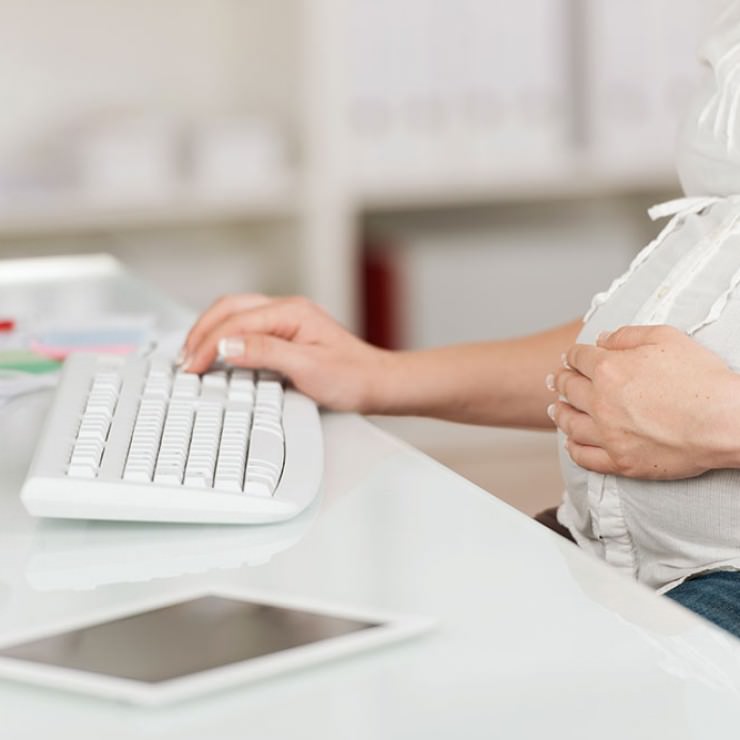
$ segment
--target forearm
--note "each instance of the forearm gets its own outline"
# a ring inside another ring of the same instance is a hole
[[[545,387],[545,377],[561,364],[561,355],[574,343],[583,324],[580,320],[546,332],[518,339],[454,346],[422,351],[394,353],[389,356],[389,367],[383,382],[379,400],[374,411],[387,414],[431,416],[470,424],[534,428],[553,428],[545,409],[554,397]]]

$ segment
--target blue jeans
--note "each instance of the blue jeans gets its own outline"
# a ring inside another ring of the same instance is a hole
[[[740,638],[740,572],[721,571],[699,576],[688,580],[665,594],[668,597]]]

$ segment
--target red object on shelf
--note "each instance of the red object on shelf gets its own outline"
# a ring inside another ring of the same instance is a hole
[[[388,349],[398,349],[402,346],[400,307],[400,284],[397,261],[394,257],[394,250],[373,242],[368,242],[364,245],[362,266],[363,306],[363,327],[365,339],[372,344]]]
[[[0,318],[0,332],[10,332],[14,330],[16,326],[16,322],[12,319],[6,318]]]

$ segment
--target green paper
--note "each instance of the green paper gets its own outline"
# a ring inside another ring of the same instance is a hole
[[[60,368],[61,363],[30,351],[26,350],[9,350],[5,351],[0,351],[0,370],[10,370],[38,374],[53,372]]]

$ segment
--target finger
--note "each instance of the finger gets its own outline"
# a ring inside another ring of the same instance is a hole
[[[606,350],[590,345],[576,344],[569,349],[566,355],[567,364],[572,369],[576,370],[580,373],[588,378],[593,378],[597,364],[605,354]]]
[[[191,351],[187,365],[182,368],[189,372],[202,373],[211,365],[218,355],[218,345],[223,338],[236,338],[251,334],[264,335],[271,335],[288,340],[292,339],[298,330],[302,316],[299,306],[288,300],[280,300],[231,316],[214,327]]]
[[[244,294],[242,295],[231,295],[222,297],[212,304],[199,318],[190,330],[184,344],[185,353],[191,353],[199,345],[203,338],[219,324],[231,316],[270,303],[271,299],[261,294]]]
[[[607,475],[614,475],[619,474],[616,466],[610,457],[602,448],[593,446],[582,445],[574,441],[568,440],[566,444],[566,449],[569,455],[575,464],[590,471]]]
[[[591,413],[593,396],[593,384],[591,380],[577,372],[573,370],[560,369],[556,374],[555,383],[556,389],[562,398],[563,397],[573,406],[577,409],[587,413]]]
[[[602,332],[597,341],[599,347],[608,350],[627,350],[658,343],[682,334],[678,329],[666,326],[650,325],[648,326],[628,326],[622,327],[611,333]]]
[[[296,378],[300,378],[307,365],[311,360],[311,352],[313,348],[273,336],[262,334],[252,334],[244,337],[228,339],[224,341],[227,351],[223,353],[225,362],[231,366],[252,369],[268,369],[276,372],[295,382]]]
[[[558,427],[568,439],[581,445],[602,447],[602,437],[592,417],[585,413],[579,411],[568,403],[560,402],[555,405],[553,419]]]

